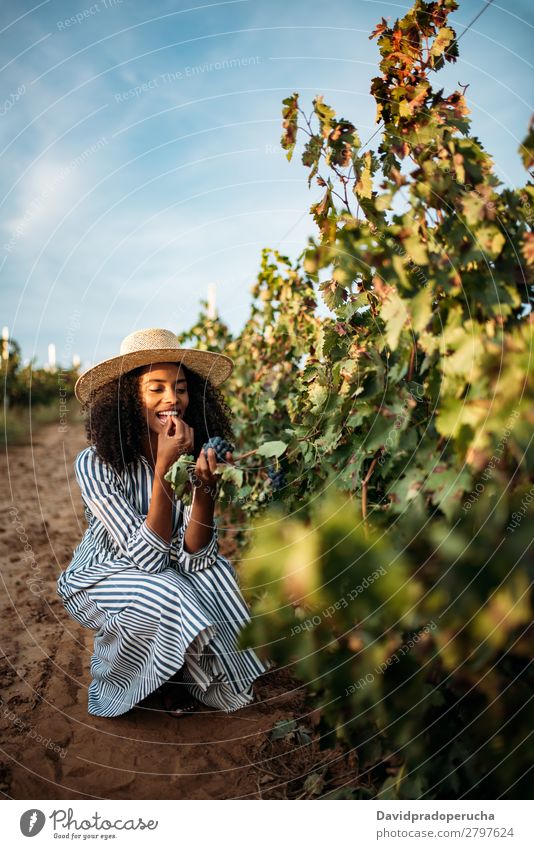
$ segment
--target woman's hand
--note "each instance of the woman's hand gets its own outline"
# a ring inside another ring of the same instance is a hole
[[[172,416],[168,416],[163,431],[158,434],[158,443],[156,464],[160,474],[164,475],[179,457],[184,454],[193,453],[194,443],[194,430],[181,419]]]
[[[192,483],[199,493],[206,494],[216,498],[218,478],[216,471],[218,462],[215,449],[210,447],[208,450],[208,457],[206,458],[203,448],[198,457],[192,477]],[[230,452],[226,452],[226,462],[231,463],[234,455]]]

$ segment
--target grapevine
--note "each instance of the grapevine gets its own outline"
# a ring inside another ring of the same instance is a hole
[[[356,749],[361,776],[351,776],[346,798],[361,798],[364,791],[379,798],[516,798],[526,796],[534,742],[529,734],[528,697],[534,685],[531,663],[532,571],[528,562],[534,487],[534,376],[532,368],[534,280],[533,183],[511,190],[498,180],[490,154],[471,132],[465,85],[450,93],[433,85],[437,71],[458,58],[458,40],[449,16],[458,8],[455,0],[418,1],[397,21],[383,19],[372,34],[380,50],[379,72],[371,82],[378,124],[376,149],[363,144],[355,125],[317,95],[308,110],[296,91],[284,99],[282,145],[289,160],[298,152],[317,196],[310,209],[318,233],[295,260],[267,248],[263,253],[249,317],[238,336],[204,311],[181,342],[228,353],[237,363],[227,387],[242,453],[235,470],[244,475],[227,502],[230,522],[248,529],[241,537],[254,612],[242,646],[264,646],[266,655],[292,671],[312,692],[323,737]],[[272,442],[286,446],[259,468],[256,445]],[[518,148],[526,169],[534,164],[534,128]],[[277,476],[283,460],[290,465],[283,487]]]
[[[226,461],[226,453],[234,451],[234,446],[217,435],[211,438],[201,447],[206,457],[209,447],[215,448],[218,462],[215,473],[219,481],[218,501],[224,506],[235,504],[242,496],[243,490],[251,492],[254,487],[261,496],[260,501],[265,501],[267,493],[262,467],[248,464],[244,462],[255,455],[259,457],[279,457],[286,449],[286,444],[280,441],[265,443],[233,458],[233,463]],[[191,453],[180,456],[167,472],[164,478],[171,484],[176,495],[185,504],[191,504],[191,484],[194,480],[196,463]],[[272,480],[268,470],[272,467],[268,466],[267,477]]]

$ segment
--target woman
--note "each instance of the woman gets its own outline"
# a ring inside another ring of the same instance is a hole
[[[88,370],[78,380],[74,391],[84,408],[89,446],[79,453],[75,462],[76,479],[80,487],[88,527],[68,567],[58,579],[58,592],[68,613],[82,625],[95,630],[88,701],[88,713],[108,717],[122,715],[156,690],[162,695],[165,708],[177,716],[200,703],[231,713],[254,699],[252,683],[267,668],[251,649],[236,650],[236,638],[250,618],[232,564],[218,553],[218,534],[214,511],[217,489],[215,450],[210,447],[206,457],[202,447],[212,435],[232,439],[230,412],[217,387],[229,376],[234,364],[225,355],[180,348],[174,333],[159,328],[133,332],[122,341],[119,355]],[[163,476],[182,453],[196,458],[192,504],[184,507]]]

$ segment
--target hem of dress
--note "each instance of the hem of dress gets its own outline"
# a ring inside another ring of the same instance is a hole
[[[219,710],[227,714],[232,713],[249,705],[255,701],[256,697],[252,683],[248,690],[243,692],[238,695],[234,695],[235,703],[233,706],[219,707],[205,703],[207,707],[211,707],[215,710]],[[190,693],[195,697],[194,686],[196,685],[189,685],[187,688]]]
[[[215,653],[207,654],[206,649],[211,641],[211,637],[202,641],[201,651],[197,654],[198,662],[189,663],[196,640],[192,642],[186,651],[186,656],[183,679],[189,693],[199,701],[207,706],[227,713],[231,713],[248,705],[256,699],[252,684],[258,675],[250,680],[244,690],[236,693],[226,678],[226,671]]]
[[[198,643],[202,653],[215,634],[215,625],[209,623],[200,630],[186,648],[182,664],[178,666],[175,670],[162,676],[158,676],[158,680],[148,682],[148,678],[145,676],[146,687],[141,687],[139,694],[135,696],[135,701],[132,705],[126,698],[127,692],[123,693],[125,698],[123,704],[117,712],[97,712],[88,705],[88,713],[93,716],[98,716],[104,718],[113,718],[122,716],[140,705],[140,703],[164,684],[186,663],[186,656],[191,647]]]
[[[210,623],[202,628],[188,645],[185,650],[182,663],[176,670],[164,676],[159,676],[157,681],[152,680],[141,690],[133,704],[126,700],[127,693],[124,694],[125,699],[119,710],[97,712],[88,705],[88,714],[104,718],[115,718],[126,714],[170,679],[180,668],[184,667],[184,682],[188,691],[200,702],[209,707],[228,713],[232,713],[247,706],[255,700],[253,685],[254,678],[242,692],[236,694],[224,678],[224,670],[216,654],[212,653],[209,661],[206,651],[216,633],[216,625]],[[203,662],[207,669],[202,667]]]

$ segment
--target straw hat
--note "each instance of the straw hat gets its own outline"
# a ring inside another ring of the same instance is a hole
[[[101,362],[85,371],[78,379],[75,385],[75,395],[81,403],[85,402],[91,393],[105,384],[138,367],[160,362],[174,362],[182,364],[200,376],[208,378],[215,387],[221,384],[229,377],[233,369],[233,360],[225,355],[180,347],[175,333],[166,329],[151,328],[133,332],[124,338],[120,346],[119,355]]]

